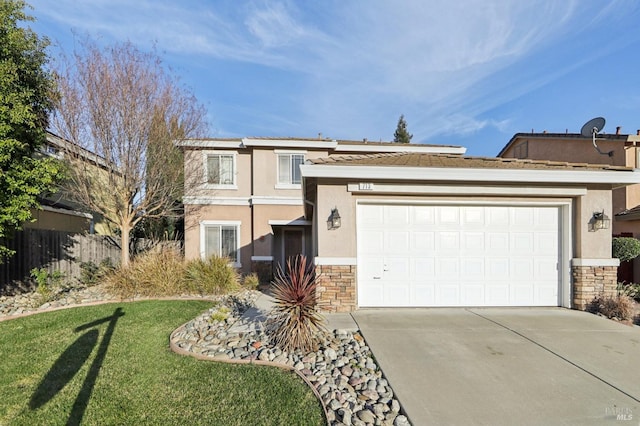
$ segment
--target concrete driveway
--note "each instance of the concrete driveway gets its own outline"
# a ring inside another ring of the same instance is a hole
[[[591,314],[559,308],[483,308],[463,309],[436,308],[432,309],[365,309],[355,312],[353,316],[413,425],[526,425],[565,425],[640,424],[640,328],[623,325]]]

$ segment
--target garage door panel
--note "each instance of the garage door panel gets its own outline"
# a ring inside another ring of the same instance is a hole
[[[366,214],[361,214],[358,218],[358,222],[359,226],[370,228],[373,227],[380,227],[377,229],[382,229],[382,225],[384,224],[384,207],[376,205],[369,205],[366,209]]]
[[[486,239],[487,243],[486,246],[489,252],[494,253],[508,252],[509,248],[509,234],[505,232],[486,232]]]
[[[412,301],[412,306],[434,306],[436,302],[435,295],[435,288],[434,284],[430,285],[417,284],[413,286]]]
[[[360,244],[359,242],[358,248],[359,252],[363,254],[379,254],[384,253],[385,248],[384,245],[384,234],[382,226],[379,230],[367,230],[366,232],[362,232],[359,236]]]
[[[460,263],[461,269],[461,273],[462,277],[467,278],[472,278],[482,280],[484,279],[485,271],[485,262],[484,258],[471,258],[469,257],[464,260],[465,261]]]
[[[383,292],[383,285],[379,282],[374,282],[370,280],[362,283],[358,291],[358,301],[361,306],[370,306],[374,307],[391,306],[385,300]]]
[[[405,281],[403,282],[392,282],[384,285],[384,289],[385,303],[387,303],[391,306],[411,306],[410,291],[410,285]]]
[[[497,207],[486,207],[487,215],[487,227],[503,227],[509,223],[509,208],[496,206]]]
[[[417,231],[411,233],[411,249],[413,253],[417,251],[422,252],[427,250],[432,251],[435,249],[435,232],[423,232]]]
[[[448,279],[457,278],[459,275],[460,270],[459,267],[459,258],[435,258],[436,266],[436,276],[441,279],[442,278]]]
[[[385,206],[384,211],[384,222],[386,225],[397,226],[407,225],[410,223],[409,216],[409,212],[410,210],[408,206],[398,205],[400,206]]]
[[[541,232],[536,233],[535,238],[535,252],[541,254],[553,255],[557,255],[558,251],[558,247],[557,234],[552,232]]]
[[[486,259],[487,269],[486,278],[490,279],[510,278],[510,259],[506,257],[500,257],[498,258],[490,257]]]
[[[547,280],[557,280],[558,276],[557,264],[557,260],[552,258],[551,259],[547,258],[548,259],[534,259],[534,276],[536,279]]]
[[[456,206],[452,206],[450,207],[441,207],[437,210],[437,214],[438,222],[442,225],[454,225],[458,226],[460,222],[460,208]]]
[[[382,279],[383,272],[384,258],[380,257],[366,257],[359,263],[358,268],[358,274],[365,280],[370,280],[375,278],[373,277],[380,277],[377,279]]]
[[[485,236],[483,232],[468,232],[468,231],[462,234],[462,249],[470,251],[484,251],[485,247]]]
[[[468,207],[463,210],[462,219],[462,225],[466,228],[483,228],[485,225],[485,207]]]
[[[558,210],[555,208],[546,208],[542,209],[536,209],[536,226],[541,229],[547,229],[552,231],[556,230],[559,218]]]
[[[436,239],[436,248],[441,251],[455,251],[457,252],[460,248],[460,239],[459,232],[438,232]]]
[[[544,306],[554,306],[558,305],[558,289],[556,285],[550,283],[545,285],[537,285],[535,288],[535,292],[534,296],[537,304]]]
[[[511,286],[511,299],[515,305],[520,306],[531,304],[531,301],[534,300],[534,288],[533,283],[523,283],[521,282]]]
[[[510,296],[510,289],[508,283],[500,284],[493,283],[485,284],[485,301],[484,306],[506,306],[509,304]]]
[[[460,295],[459,286],[456,284],[451,284],[439,283],[436,287],[436,306],[460,306]]]
[[[435,267],[434,258],[430,257],[416,257],[411,259],[412,265],[412,276],[416,282],[416,285],[420,285],[423,281],[435,276]]]
[[[463,282],[460,286],[461,292],[461,306],[481,306],[485,304],[485,288],[484,283],[467,283]]]
[[[410,254],[410,235],[409,231],[390,231],[385,234],[384,243],[384,247],[385,253],[391,253],[398,254],[403,253]]]
[[[534,235],[531,233],[520,233],[512,233],[511,238],[510,251],[513,253],[518,253],[533,254],[534,250]]]
[[[555,206],[488,206],[430,205],[426,206],[398,205],[358,205],[358,302],[360,306],[558,306],[560,277],[558,270],[560,254],[560,209]]]
[[[520,258],[512,259],[510,263],[511,270],[511,274],[514,278],[519,279],[529,279],[534,276],[534,260],[528,257]]]
[[[410,258],[404,257],[386,258],[383,266],[385,279],[388,277],[393,277],[389,279],[398,280],[409,280],[411,274],[410,263]]]
[[[517,227],[524,228],[528,227],[529,229],[533,228],[535,222],[535,218],[533,209],[529,208],[511,208],[511,223]]]
[[[411,211],[412,215],[412,223],[415,225],[433,225],[435,222],[435,207],[431,206],[414,206]]]

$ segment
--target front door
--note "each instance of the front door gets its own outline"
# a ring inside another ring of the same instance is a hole
[[[290,258],[303,254],[303,229],[285,229],[283,232],[283,246],[283,256],[285,265]]]

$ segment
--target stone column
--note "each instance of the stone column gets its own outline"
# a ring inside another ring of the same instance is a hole
[[[599,296],[615,296],[617,285],[617,270],[619,263],[619,259],[572,259],[573,300],[572,307],[579,310],[585,310],[594,299]]]
[[[316,266],[316,273],[318,280],[316,295],[321,310],[327,312],[352,312],[357,308],[356,295],[356,265],[328,265],[322,264]]]

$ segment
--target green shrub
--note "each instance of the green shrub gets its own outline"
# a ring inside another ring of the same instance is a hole
[[[250,273],[252,274],[245,275],[242,280],[242,285],[247,289],[252,290],[256,290],[259,286],[260,283],[258,275],[255,273]]]
[[[224,294],[238,290],[240,286],[239,281],[239,276],[235,268],[231,266],[229,258],[223,257],[213,256],[205,260],[197,259],[188,261],[185,267],[185,274],[186,288],[191,292],[203,294]]]
[[[615,296],[600,296],[595,298],[590,304],[588,310],[593,313],[598,313],[608,318],[624,321],[631,320],[634,313],[634,302],[630,297],[619,294]]]
[[[230,310],[227,307],[223,306],[215,312],[211,314],[211,320],[215,322],[220,322],[224,321],[228,318]]]
[[[640,284],[634,283],[618,283],[617,290],[619,295],[622,295],[630,297],[640,302]]]
[[[612,254],[614,258],[618,258],[621,262],[628,261],[634,259],[640,255],[640,240],[635,238],[627,237],[614,237],[612,241]]]
[[[324,326],[324,319],[319,313],[317,307],[316,294],[317,281],[315,268],[312,264],[308,264],[305,256],[296,256],[292,261],[287,261],[287,273],[278,266],[275,279],[272,284],[272,292],[275,302],[266,324],[266,330],[273,343],[282,349],[288,351],[299,349],[304,352],[315,351],[326,335],[326,330]]]
[[[30,271],[30,274],[36,283],[36,291],[41,297],[41,301],[44,302],[51,300],[53,296],[52,292],[53,288],[59,286],[64,278],[64,274],[60,271],[56,270],[51,273],[50,274],[46,268],[35,268]]]
[[[115,267],[110,258],[105,258],[97,265],[91,261],[80,263],[80,276],[79,280],[81,284],[88,286],[97,284],[108,274],[114,271]]]

